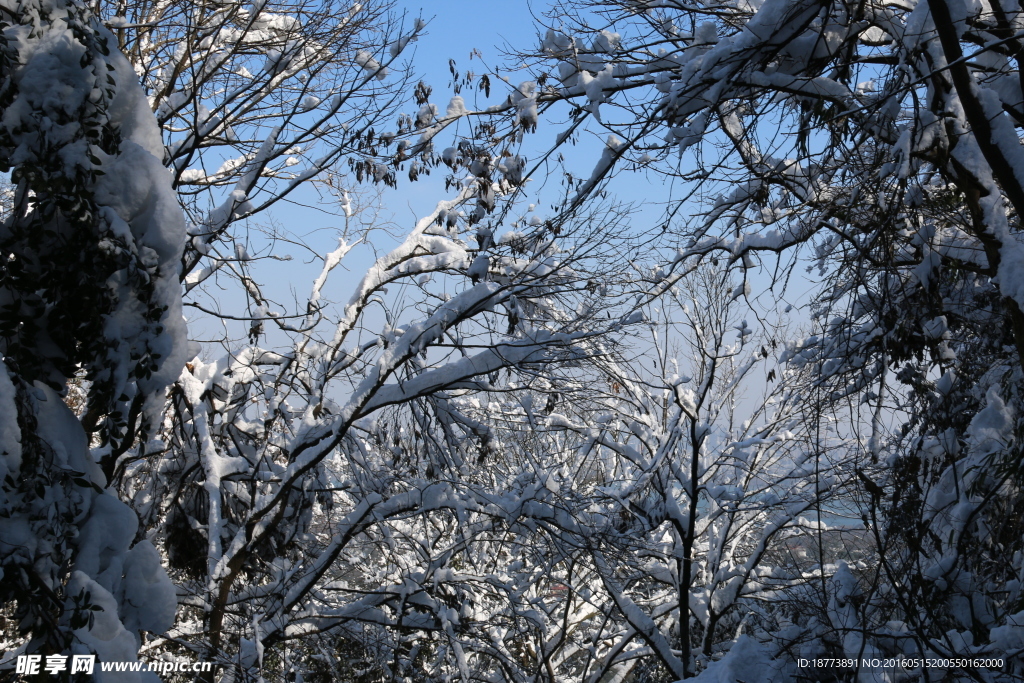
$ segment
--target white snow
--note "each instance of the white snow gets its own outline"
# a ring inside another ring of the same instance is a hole
[[[0,457],[0,480],[9,475],[16,479],[21,466],[21,433],[17,418],[18,414],[16,398],[16,391],[5,364],[0,359]]]
[[[370,75],[374,76],[378,80],[384,80],[388,74],[388,70],[384,67],[374,58],[373,54],[368,51],[360,49],[355,53],[355,61],[360,66]]]

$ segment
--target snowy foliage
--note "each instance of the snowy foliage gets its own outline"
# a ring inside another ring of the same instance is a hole
[[[526,174],[565,158],[584,129],[607,139],[592,170],[568,181],[569,194],[558,216],[571,215],[615,187],[615,176],[637,169],[671,178],[681,193],[663,195],[665,232],[675,240],[675,252],[653,275],[650,294],[661,297],[711,259],[725,259],[746,274],[730,298],[762,301],[783,294],[796,266],[809,264],[819,281],[809,312],[813,329],[785,349],[778,360],[803,375],[801,394],[813,407],[802,427],[830,435],[824,446],[849,449],[856,467],[846,506],[863,520],[855,562],[831,565],[835,583],[822,585],[816,600],[828,610],[799,609],[786,639],[769,628],[754,635],[783,659],[797,650],[843,654],[1003,655],[1019,622],[1020,543],[1021,365],[1024,355],[1024,246],[1018,221],[1024,206],[1019,7],[996,3],[967,4],[942,0],[894,4],[770,0],[690,6],[669,2],[568,2],[549,8],[539,48],[524,46],[516,61],[536,64],[530,96],[550,120],[568,112],[553,147]],[[522,86],[507,101],[484,109],[487,134],[462,143],[476,145],[476,158],[515,147],[545,125],[521,117]],[[772,291],[750,290],[750,279],[763,265],[775,270]],[[924,675],[921,671],[860,672],[865,681]],[[1020,672],[1021,662],[1014,658],[1004,672]],[[962,671],[955,676],[984,677],[983,671]],[[670,658],[662,657],[664,670],[677,671]],[[810,593],[792,600],[814,603]]]
[[[106,31],[79,5],[12,4],[0,47],[0,157],[12,176],[0,237],[0,412],[0,585],[19,622],[16,651],[92,651],[107,659],[183,654],[215,662],[225,681],[786,681],[831,675],[798,667],[800,657],[1004,657],[1002,670],[857,669],[848,680],[994,680],[1024,674],[1022,427],[1024,416],[1024,180],[1021,10],[1006,3],[742,0],[693,5],[663,0],[584,0],[549,6],[535,45],[520,46],[529,75],[452,73],[453,94],[413,81],[399,60],[426,25],[396,18],[385,3],[188,2],[99,4]],[[308,293],[289,308],[270,295],[269,252],[247,230],[295,238],[257,221],[312,187],[341,223],[335,246],[315,251]],[[385,234],[356,185],[393,186],[441,169],[450,195],[413,226]],[[663,216],[614,205],[617,178],[642,171]],[[220,345],[185,342],[179,290],[188,308],[224,321]],[[78,421],[59,398],[76,372],[88,402]],[[787,299],[810,302],[791,316]]]
[[[0,230],[0,354],[0,439],[0,592],[5,603],[17,602],[13,615],[24,640],[16,652],[95,653],[104,661],[134,661],[143,630],[163,631],[174,624],[176,593],[152,544],[136,540],[136,513],[106,488],[110,469],[90,452],[90,430],[109,442],[132,441],[136,430],[149,431],[160,412],[166,385],[182,371],[186,347],[178,273],[185,233],[182,214],[161,159],[160,134],[129,62],[111,47],[114,39],[86,9],[59,1],[9,4],[2,11],[16,22],[3,24],[0,78],[4,114],[0,128],[0,163],[15,189]],[[57,394],[79,369],[90,382],[86,412],[81,423]]]
[[[629,325],[595,305],[615,306],[613,256],[621,246],[613,219],[584,220],[563,226],[558,239],[543,239],[543,228],[519,242],[501,244],[473,229],[474,246],[446,217],[477,203],[478,183],[469,181],[461,194],[418,222],[403,242],[369,268],[343,306],[314,308],[283,350],[243,344],[214,361],[193,360],[172,388],[156,457],[126,462],[118,477],[123,498],[134,502],[150,537],[158,540],[185,595],[179,625],[168,637],[245,676],[280,668],[291,641],[301,637],[306,647],[344,647],[367,653],[381,667],[400,672],[432,671],[439,677],[469,649],[483,648],[493,656],[508,656],[469,639],[463,628],[486,629],[488,620],[460,623],[459,606],[471,598],[466,554],[478,540],[506,527],[518,535],[539,524],[573,524],[526,462],[506,462],[505,447],[488,417],[474,414],[483,402],[527,392],[532,383],[579,367],[595,353],[594,340]],[[343,241],[325,260],[308,299],[317,303],[353,246]],[[383,328],[370,317],[389,289],[405,287],[415,306],[389,307]],[[402,629],[414,629],[437,643],[438,652],[404,651]],[[600,296],[591,279],[600,274],[607,283]],[[501,565],[489,569],[497,582]],[[316,666],[328,678],[333,668]]]
[[[223,2],[202,0],[184,3],[100,3],[100,11],[138,75],[163,133],[163,164],[169,168],[188,219],[189,238],[183,258],[183,273],[193,288],[234,258],[234,241],[247,245],[246,225],[312,183],[340,203],[349,182],[346,174],[395,185],[395,170],[376,162],[389,143],[379,135],[395,112],[404,84],[403,77],[387,75],[424,28],[422,21],[399,22],[386,2]]]

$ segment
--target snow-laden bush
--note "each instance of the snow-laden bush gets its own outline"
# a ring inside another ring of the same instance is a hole
[[[90,453],[90,431],[115,444],[149,429],[162,404],[164,387],[182,370],[186,347],[178,275],[185,234],[182,214],[165,168],[159,130],[129,62],[115,49],[116,41],[85,8],[71,2],[4,3],[0,37],[0,168],[9,173],[15,191],[0,232],[0,600],[16,603],[17,627],[27,638],[16,653],[96,653],[102,661],[134,661],[142,630],[163,631],[174,622],[176,598],[157,551],[147,540],[138,541],[136,514],[107,489],[110,462],[98,463]],[[68,379],[81,368],[91,384],[84,427],[60,398]]]

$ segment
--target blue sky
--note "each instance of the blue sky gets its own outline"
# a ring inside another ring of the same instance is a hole
[[[399,5],[412,15],[418,15],[428,21],[427,35],[416,44],[416,66],[427,75],[437,74],[439,80],[448,78],[448,59],[455,59],[463,69],[468,66],[470,54],[475,48],[492,67],[500,62],[500,51],[495,47],[507,43],[513,45],[533,44],[535,36],[534,23],[529,4],[523,0],[488,0],[484,2],[472,2],[465,0],[447,0],[442,2],[424,3],[409,2]]]

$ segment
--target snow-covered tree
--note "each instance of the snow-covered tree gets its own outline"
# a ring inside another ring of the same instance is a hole
[[[81,6],[52,1],[5,6],[0,49],[0,159],[12,182],[0,212],[0,450],[0,586],[22,629],[18,652],[96,652],[106,659],[133,659],[146,631],[148,654],[185,652],[214,661],[235,680],[672,680],[694,676],[748,683],[794,677],[796,656],[1004,656],[1009,675],[1024,668],[1021,442],[1024,274],[1020,8],[1004,3],[766,0],[762,2],[584,1],[551,6],[537,46],[515,56],[533,72],[519,82],[472,77],[484,94],[503,88],[497,105],[474,111],[458,92],[444,108],[398,63],[425,27],[384,3],[268,2],[99,3],[100,22]],[[309,294],[281,306],[259,256],[275,256],[277,209],[315,194],[344,227],[335,248],[316,250]],[[443,168],[455,193],[398,238],[359,218],[356,183],[389,185]],[[661,216],[609,209],[607,195],[625,173],[646,174]],[[219,350],[187,343],[181,320],[184,305],[226,322]],[[794,324],[808,329],[787,342],[769,325],[794,287],[813,288]],[[79,422],[59,398],[73,376],[87,396]],[[861,521],[855,530],[830,530],[826,500]],[[572,147],[595,133],[594,167],[579,170]],[[525,203],[527,188],[548,202],[557,181],[565,190],[548,215]],[[927,677],[930,672],[862,670],[861,680]],[[529,145],[554,126],[553,145],[536,155]],[[950,676],[983,680],[991,674],[967,665]],[[761,402],[743,398],[746,385],[769,388]],[[175,612],[162,556],[182,598]],[[343,285],[337,275],[348,266],[364,274]],[[239,296],[216,294],[229,281]]]
[[[486,133],[452,149],[474,148],[474,160],[515,146],[560,113],[566,117],[542,162],[573,161],[569,149],[586,131],[606,138],[593,171],[570,170],[573,193],[561,209],[569,215],[614,186],[615,175],[629,170],[672,179],[663,198],[665,231],[676,239],[677,250],[655,276],[666,290],[700,261],[724,257],[750,272],[773,271],[771,295],[781,293],[801,255],[810,258],[820,284],[809,311],[815,330],[783,355],[785,361],[810,373],[804,400],[813,400],[822,419],[843,422],[846,444],[860,451],[859,503],[876,546],[871,570],[839,570],[833,588],[822,586],[819,602],[831,605],[831,624],[847,635],[829,645],[852,657],[868,651],[950,654],[1019,653],[1020,534],[1013,510],[1019,509],[1021,361],[1024,357],[1024,249],[1019,218],[1024,207],[1024,166],[1019,7],[999,2],[970,5],[948,0],[913,3],[767,1],[761,3],[565,2],[549,9],[538,47],[516,55],[516,63],[531,59],[533,75],[492,108],[444,117],[428,132],[435,136],[467,116],[487,119]]]
[[[160,133],[131,66],[115,48],[113,37],[84,6],[60,2],[6,3],[2,8],[0,166],[9,176],[14,191],[0,227],[0,581],[0,600],[13,608],[15,627],[22,637],[14,654],[96,653],[102,661],[135,661],[142,631],[163,631],[174,622],[175,593],[152,543],[137,538],[138,519],[132,510],[107,489],[108,476],[89,450],[89,435],[60,397],[69,378],[82,370],[89,381],[87,421],[111,440],[136,429],[152,435],[162,409],[165,387],[182,369],[186,348],[178,274],[185,234],[183,216],[163,165]]]
[[[551,377],[586,363],[594,339],[621,330],[631,320],[609,315],[616,303],[616,260],[626,247],[614,212],[561,225],[556,237],[545,227],[468,227],[459,207],[478,202],[479,183],[472,178],[458,195],[418,222],[403,242],[369,267],[346,303],[334,306],[320,300],[353,245],[343,241],[327,256],[311,290],[309,318],[295,327],[289,346],[274,349],[244,343],[216,361],[192,360],[172,388],[158,445],[124,453],[116,473],[123,499],[132,501],[152,537],[160,540],[184,596],[178,626],[153,647],[183,647],[247,676],[282,674],[291,668],[315,674],[317,647],[345,647],[397,676],[420,670],[420,680],[440,680],[466,667],[493,666],[489,659],[467,659],[475,630],[459,610],[472,591],[459,586],[478,580],[469,568],[481,540],[522,518],[560,522],[541,471],[504,461],[492,418],[474,418],[463,406],[491,393],[522,393],[535,377]]]
[[[736,287],[727,268],[702,269],[650,305],[651,343],[598,356],[609,388],[594,404],[590,421],[578,421],[557,413],[537,420],[549,428],[568,428],[583,438],[578,450],[597,471],[585,505],[602,511],[609,523],[595,526],[577,543],[585,548],[589,577],[567,582],[573,592],[585,595],[587,608],[595,613],[589,637],[593,645],[573,672],[565,671],[558,680],[617,680],[659,671],[671,680],[689,677],[729,646],[738,629],[783,632],[789,590],[815,579],[810,564],[789,552],[814,546],[823,506],[840,484],[843,464],[803,427],[807,423],[799,373],[776,368],[763,397],[743,396],[755,377],[773,367],[777,341],[757,334],[739,317]],[[786,661],[774,668],[768,665],[764,675],[790,675]]]
[[[259,272],[250,273],[254,260],[279,257],[272,246],[304,239],[293,224],[278,219],[294,203],[313,206],[341,223],[357,223],[352,217],[361,182],[394,186],[401,171],[415,179],[422,165],[415,158],[392,162],[393,139],[412,130],[394,126],[399,106],[412,96],[405,63],[410,46],[424,30],[423,22],[399,16],[390,2],[278,2],[226,3],[198,1],[180,3],[146,2],[102,2],[97,8],[138,75],[163,133],[163,164],[169,168],[189,225],[181,272],[186,294],[186,307],[201,315],[222,315],[224,319],[252,318],[253,333],[261,328],[260,311],[270,312],[275,295]],[[222,287],[247,300],[245,309],[224,310]]]

